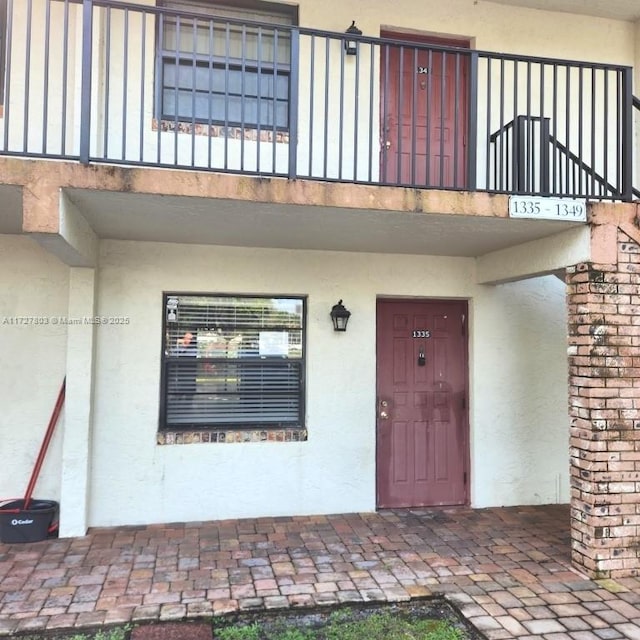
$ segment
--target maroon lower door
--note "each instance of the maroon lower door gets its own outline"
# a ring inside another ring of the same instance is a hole
[[[454,301],[379,300],[377,306],[377,504],[380,508],[446,505],[460,505],[468,502],[468,447],[466,302]]]

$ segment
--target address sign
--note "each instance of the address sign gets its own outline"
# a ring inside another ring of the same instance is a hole
[[[586,211],[586,199],[574,199],[545,197],[523,196],[509,196],[509,216],[515,218],[543,219],[582,222],[586,222],[587,218]]]

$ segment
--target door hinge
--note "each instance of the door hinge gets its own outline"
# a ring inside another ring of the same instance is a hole
[[[461,332],[464,337],[466,334],[466,318],[465,314],[462,314],[461,319]]]
[[[461,398],[461,403],[462,409],[466,409],[466,397],[464,393]]]
[[[467,483],[467,473],[466,470],[463,474],[463,482],[465,486]]]

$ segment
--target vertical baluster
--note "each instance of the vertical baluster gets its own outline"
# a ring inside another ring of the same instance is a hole
[[[324,130],[323,151],[323,172],[321,177],[326,178],[328,169],[328,132],[331,125],[329,115],[329,97],[330,51],[330,40],[325,37],[325,77],[324,88],[325,92],[324,99],[324,109],[323,120],[325,124]]]
[[[411,136],[411,147],[409,164],[410,172],[410,182],[412,186],[416,186],[416,172],[417,166],[416,144],[418,120],[418,87],[417,80],[418,76],[416,72],[418,65],[418,55],[419,47],[413,48],[413,66],[414,72],[412,76],[411,93],[412,91],[410,124]]]
[[[290,53],[291,57],[289,83],[289,178],[296,178],[298,174],[297,167],[298,143],[298,117],[299,95],[299,87],[300,33],[298,29],[294,28],[290,30]],[[274,150],[275,148],[275,138],[274,140]]]
[[[262,27],[257,27],[257,75],[256,84],[257,88],[256,95],[256,165],[256,170],[259,175],[261,169],[260,162],[261,132],[262,104],[261,92],[262,78]],[[274,103],[273,114],[273,119],[277,121],[277,74],[274,70],[273,79],[273,99]],[[274,65],[277,65],[277,59],[274,58]],[[275,137],[272,142],[275,146]],[[274,35],[278,33],[276,28]],[[275,165],[272,170],[275,172]]]
[[[313,178],[313,164],[314,142],[314,114],[315,92],[315,49],[316,45],[315,38],[315,34],[310,35],[310,49],[309,102],[309,123],[308,127],[309,131],[308,140],[308,176]]]
[[[110,64],[112,56],[111,45],[111,21],[113,7],[105,7],[106,16],[105,23],[105,81],[103,103],[104,120],[102,145],[103,149],[103,158],[109,158],[109,134],[110,112],[110,98],[111,94],[110,85],[111,73],[110,68]]]
[[[455,73],[454,96],[454,102],[455,106],[454,111],[454,141],[453,164],[453,182],[450,186],[458,189],[458,168],[460,149],[459,145],[460,139],[459,123],[460,117],[460,104],[461,100],[460,85],[460,77],[461,73],[460,66],[460,53],[457,52],[454,54],[455,58]]]
[[[196,18],[192,18],[192,36],[193,44],[191,54],[191,125],[190,129],[191,147],[191,154],[190,163],[192,168],[195,167],[196,128],[196,116],[197,104],[196,100],[198,87],[197,82],[197,77],[198,67],[197,63],[198,47],[198,22]]]
[[[62,77],[62,111],[61,134],[61,154],[64,158],[66,154],[67,109],[68,75],[68,51],[69,39],[68,35],[69,23],[69,0],[64,0],[63,21],[63,44]]]
[[[374,157],[373,148],[373,144],[374,101],[374,86],[375,78],[374,74],[375,66],[375,50],[374,43],[371,41],[369,48],[369,67],[370,71],[369,76],[369,110],[368,121],[369,125],[368,150],[367,154],[369,159],[368,164],[368,182],[373,182],[373,161]]]
[[[360,118],[359,117],[359,101],[360,65],[360,60],[362,53],[362,48],[359,42],[358,47],[359,51],[355,58],[355,77],[354,90],[355,94],[354,107],[354,142],[353,147],[354,151],[353,166],[353,180],[356,181],[358,173],[357,171],[358,165],[358,127]]]
[[[139,161],[141,164],[144,160],[144,143],[146,96],[145,88],[146,82],[146,76],[145,72],[146,62],[146,38],[147,13],[144,9],[141,14],[141,38],[140,83],[140,115],[138,124],[139,130]]]
[[[399,75],[399,88],[397,98],[397,121],[396,134],[397,138],[395,141],[397,150],[396,167],[396,175],[395,184],[402,184],[402,155],[403,149],[402,130],[404,125],[402,109],[404,90],[404,46],[400,46]]]
[[[240,101],[240,131],[241,135],[240,142],[240,171],[244,172],[245,168],[245,148],[246,112],[245,106],[246,104],[246,61],[247,39],[246,26],[244,23],[241,27],[241,39],[242,43],[241,52],[241,78]]]
[[[384,72],[383,76],[384,80],[384,85],[382,89],[383,93],[383,106],[382,110],[381,135],[382,151],[381,160],[381,182],[384,183],[388,182],[387,168],[389,160],[389,149],[386,143],[390,143],[389,137],[390,133],[389,110],[389,69],[390,65],[389,56],[390,49],[388,44],[381,44],[381,54],[383,61]]]
[[[229,137],[230,133],[229,128],[229,74],[230,68],[229,64],[230,56],[230,23],[226,21],[225,26],[225,76],[224,109],[224,156],[223,169],[228,170],[229,152]]]
[[[158,30],[157,35],[159,42],[158,48],[160,53],[156,58],[156,73],[155,104],[156,126],[156,164],[161,165],[162,130],[164,106],[164,96],[163,92],[164,78],[164,62],[165,38],[164,34],[165,22],[165,13],[161,12],[158,18]]]
[[[440,132],[439,159],[439,175],[438,186],[443,187],[445,182],[444,177],[444,170],[445,134],[444,136],[445,126],[446,94],[447,89],[446,82],[447,51],[441,51],[441,69],[440,92],[440,120],[439,124]]]
[[[44,51],[44,76],[43,99],[42,141],[41,151],[44,156],[47,152],[48,120],[49,79],[50,70],[49,69],[50,31],[51,11],[50,0],[46,0],[45,9],[45,28]]]
[[[84,0],[83,6],[82,37],[82,74],[81,97],[81,123],[80,146],[80,161],[84,164],[88,164],[90,155],[91,107],[92,58],[92,40],[93,0]]]
[[[208,24],[208,74],[207,126],[207,168],[212,169],[212,144],[213,140],[212,131],[213,114],[214,90],[214,65],[213,60],[214,44],[214,23],[212,19],[209,19]]]
[[[608,154],[609,138],[609,71],[605,69],[602,70],[603,82],[603,149],[602,153],[603,169],[603,181],[605,189],[605,194],[608,190],[609,176],[609,154]]]
[[[129,32],[129,8],[124,8],[124,26],[123,49],[122,89],[122,130],[121,153],[121,158],[123,161],[126,157],[127,134],[128,124],[128,80]]]
[[[180,58],[180,48],[181,28],[182,28],[180,15],[175,15],[176,33],[176,38],[174,55],[175,69],[174,105],[174,116],[173,120],[174,128],[173,133],[174,159],[173,164],[178,165],[179,119],[179,108],[180,110],[179,98],[181,69]]]
[[[343,175],[343,165],[344,125],[344,111],[345,89],[345,52],[344,47],[341,48],[340,63],[340,73],[339,96],[339,114],[338,137],[338,179],[342,179]]]
[[[33,35],[32,14],[32,0],[27,0],[27,18],[26,27],[25,50],[25,77],[24,90],[23,117],[22,121],[23,125],[23,140],[22,151],[27,154],[29,150],[28,144],[30,101],[31,57],[31,44]]]

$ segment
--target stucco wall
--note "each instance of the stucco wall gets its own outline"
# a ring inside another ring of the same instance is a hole
[[[472,477],[473,503],[475,507],[566,502],[569,498],[568,465],[569,421],[567,414],[567,380],[565,284],[554,275],[541,278],[495,286],[484,286],[475,301],[474,332],[475,342],[472,375],[474,427],[472,431]]]
[[[100,525],[272,515],[374,510],[375,504],[375,311],[377,295],[470,298],[472,501],[474,506],[566,501],[568,472],[566,359],[563,284],[552,277],[494,288],[474,285],[474,260],[465,259],[230,248],[108,241],[102,243],[99,282],[99,314],[130,317],[130,324],[100,327],[97,334],[97,360],[90,525]],[[164,290],[308,295],[307,354],[307,442],[157,445],[162,306]],[[332,332],[328,311],[342,297],[353,314],[346,334]],[[563,490],[557,494],[558,476]]]
[[[68,268],[27,237],[0,235],[0,405],[0,499],[20,497],[24,494],[65,373],[66,347],[66,327],[52,322],[51,318],[66,318],[68,306]],[[61,455],[64,412],[51,442],[35,492],[34,497],[59,500]]]
[[[379,34],[380,24],[474,39],[473,45],[478,49],[514,53],[533,56],[549,56],[578,60],[632,64],[633,40],[633,24],[589,16],[501,5],[483,0],[449,0],[445,2],[395,2],[391,13],[390,5],[383,0],[377,0],[367,3],[367,11],[355,16],[351,6],[332,0],[333,7],[331,11],[311,0],[301,3],[301,21],[308,25],[314,25],[321,21],[323,28],[341,30],[346,18],[356,17],[358,25],[368,35]]]

